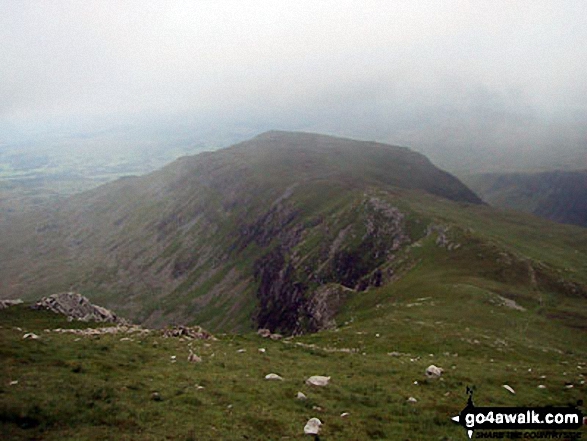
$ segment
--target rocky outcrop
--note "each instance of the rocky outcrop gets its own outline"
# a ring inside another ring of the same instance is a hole
[[[16,305],[21,304],[24,302],[20,299],[17,299],[13,300],[0,300],[0,310]]]
[[[335,317],[349,295],[388,283],[393,275],[390,265],[399,251],[412,241],[407,232],[405,215],[387,201],[370,194],[363,194],[350,208],[346,207],[328,219],[319,217],[301,222],[296,216],[296,210],[281,203],[270,208],[269,215],[262,216],[254,228],[247,229],[246,240],[262,247],[277,244],[255,262],[254,277],[258,284],[257,293],[258,307],[255,319],[258,327],[290,334],[297,334],[335,327]]]
[[[199,326],[190,327],[184,326],[177,326],[169,328],[162,330],[162,336],[165,338],[171,338],[173,337],[189,339],[207,340],[215,340],[215,337],[210,333],[201,327]]]
[[[83,321],[89,321],[104,322],[122,324],[127,324],[126,320],[119,317],[113,312],[103,307],[92,304],[87,298],[78,293],[70,292],[64,292],[44,297],[35,303],[31,309],[45,309],[56,313],[65,315],[72,319]]]

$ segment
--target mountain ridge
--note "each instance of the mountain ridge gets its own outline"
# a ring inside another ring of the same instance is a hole
[[[73,289],[135,321],[151,326],[197,323],[213,330],[243,330],[259,327],[290,333],[313,331],[332,325],[349,300],[368,290],[378,290],[409,273],[417,264],[416,251],[422,246],[434,255],[439,246],[458,257],[466,246],[458,238],[467,236],[457,217],[448,224],[427,208],[436,205],[449,207],[465,218],[474,206],[483,212],[479,216],[493,216],[474,193],[452,176],[434,167],[427,158],[406,148],[306,133],[268,132],[250,140],[222,150],[183,158],[147,176],[120,180],[68,199],[52,213],[25,217],[21,221],[2,228],[2,260],[9,263],[2,268],[0,293],[6,297],[32,297]],[[569,291],[555,282],[552,269],[536,266],[540,278],[562,293]],[[414,208],[416,201],[428,201],[421,207]],[[455,265],[469,264],[457,259]]]

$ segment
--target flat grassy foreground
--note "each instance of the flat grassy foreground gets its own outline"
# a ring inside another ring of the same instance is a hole
[[[563,345],[543,323],[519,321],[527,330],[517,329],[515,323],[524,313],[512,309],[493,307],[495,329],[475,327],[475,320],[453,320],[441,299],[398,297],[375,305],[375,312],[367,321],[347,310],[348,320],[340,328],[308,336],[274,341],[255,335],[218,335],[216,340],[188,340],[181,338],[163,338],[161,332],[84,336],[44,330],[88,326],[77,322],[68,322],[55,314],[28,310],[24,305],[0,311],[0,438],[8,440],[248,440],[310,439],[302,432],[307,419],[317,416],[323,423],[320,440],[465,440],[465,430],[449,420],[466,405],[465,386],[474,386],[476,406],[511,406],[574,405],[585,396],[584,378],[587,373],[587,361],[583,334],[569,332]],[[327,387],[312,387],[303,383],[312,374],[332,377]],[[425,370],[432,363],[445,369],[441,379],[426,379]],[[455,301],[474,316],[487,304]],[[203,359],[200,363],[187,362],[190,349]],[[282,376],[284,381],[268,381],[263,378],[271,372]],[[365,293],[365,301],[378,302],[377,292]],[[22,339],[28,331],[39,335],[39,339]],[[506,383],[516,391],[515,396],[502,387]],[[298,391],[308,396],[306,400],[296,399]],[[509,323],[512,332],[498,332]],[[533,333],[542,327],[544,335]]]

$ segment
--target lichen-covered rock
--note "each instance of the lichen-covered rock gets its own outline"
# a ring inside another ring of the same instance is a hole
[[[324,386],[328,385],[329,382],[331,377],[323,376],[311,376],[306,380],[306,384],[308,385],[315,386]]]
[[[265,377],[266,380],[275,381],[283,381],[283,378],[280,376],[274,373],[269,373],[271,374],[267,374]]]
[[[70,292],[64,292],[44,297],[35,303],[32,307],[34,309],[45,309],[57,313],[62,314],[77,320],[84,321],[108,322],[110,323],[127,324],[125,320],[119,317],[113,312],[103,307],[92,304],[87,298],[78,293]]]
[[[438,378],[442,375],[443,371],[443,369],[434,365],[429,365],[426,369],[425,373],[428,378],[432,378],[433,379]]]
[[[304,433],[307,435],[318,435],[320,430],[320,425],[321,427],[322,423],[319,419],[314,417],[314,418],[309,419],[304,428]]]

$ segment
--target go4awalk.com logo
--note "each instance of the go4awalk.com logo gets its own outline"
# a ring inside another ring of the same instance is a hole
[[[451,419],[464,427],[470,440],[475,434],[475,438],[512,439],[580,439],[583,433],[577,431],[584,423],[583,413],[576,407],[476,407],[473,402],[473,390],[467,386],[468,402],[465,408],[456,416]],[[582,405],[581,401],[578,405]]]

